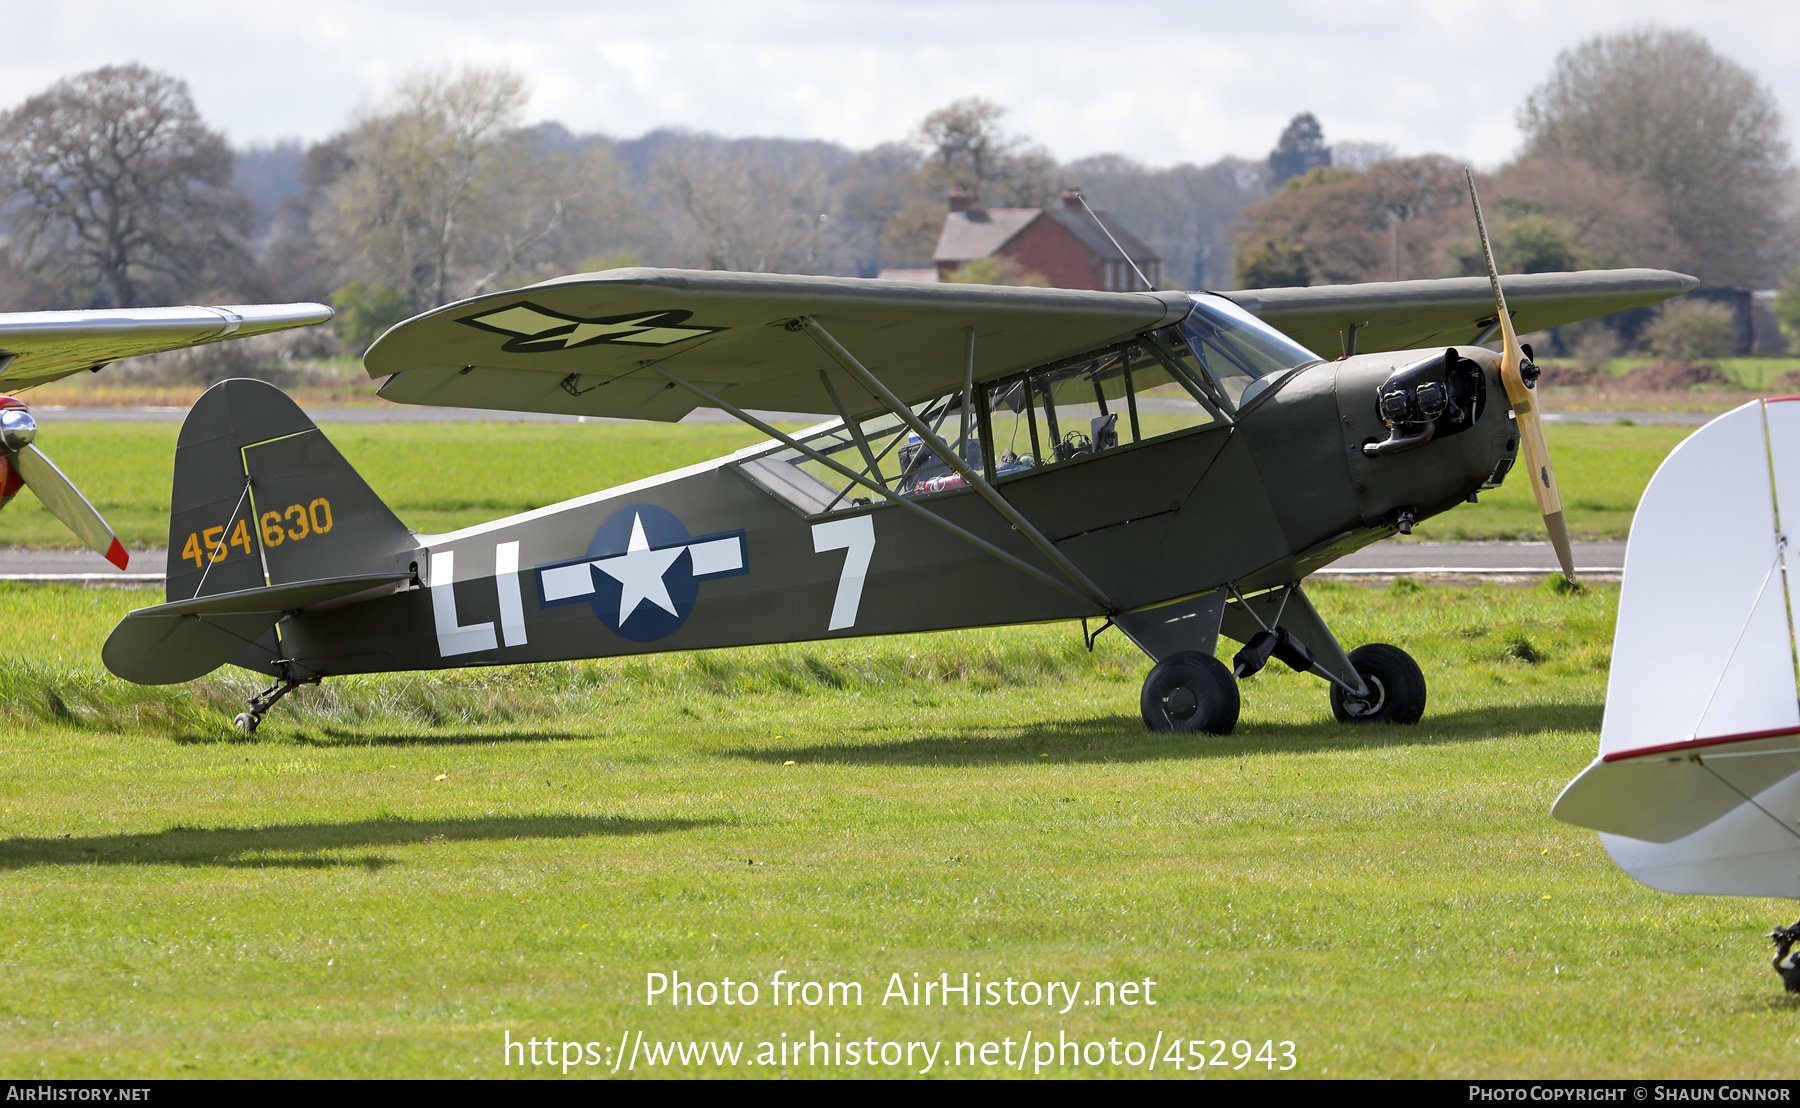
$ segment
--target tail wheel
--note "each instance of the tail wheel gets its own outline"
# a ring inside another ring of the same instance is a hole
[[[1352,723],[1377,722],[1414,725],[1422,718],[1427,700],[1426,683],[1419,666],[1404,650],[1388,644],[1375,643],[1365,645],[1349,652],[1348,659],[1370,689],[1371,697],[1365,700],[1352,697],[1336,684],[1331,687],[1330,700],[1334,716],[1339,722]]]
[[[1211,655],[1198,652],[1181,652],[1164,659],[1153,668],[1143,684],[1140,700],[1142,718],[1149,729],[1158,732],[1228,734],[1234,729],[1239,714],[1240,700],[1236,682],[1230,671]]]

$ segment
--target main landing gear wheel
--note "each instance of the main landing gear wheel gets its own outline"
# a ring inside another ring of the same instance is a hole
[[[1419,666],[1406,652],[1392,645],[1375,643],[1364,645],[1349,653],[1348,659],[1370,689],[1373,698],[1366,700],[1353,697],[1340,686],[1333,684],[1329,693],[1333,714],[1339,722],[1352,723],[1378,722],[1415,725],[1422,717],[1427,701],[1426,683]]]
[[[1141,715],[1147,727],[1158,732],[1228,734],[1234,729],[1239,714],[1240,700],[1236,682],[1230,670],[1211,655],[1198,652],[1181,652],[1164,659],[1153,668],[1143,684],[1140,700]]]
[[[252,735],[256,732],[260,720],[260,716],[247,712],[241,712],[234,717],[233,724],[238,731],[247,736]]]

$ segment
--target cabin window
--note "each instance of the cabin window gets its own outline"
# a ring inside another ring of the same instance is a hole
[[[1188,348],[1196,356],[1210,379],[1235,411],[1249,404],[1286,373],[1298,367],[1324,360],[1224,297],[1213,294],[1193,294],[1194,308],[1180,326]]]
[[[1221,422],[1222,396],[1207,394],[1217,387],[1205,376],[1178,329],[1171,328],[1145,339],[1114,347],[1019,378],[987,386],[988,420],[995,452],[993,476],[999,479],[1025,470],[1077,460],[1172,433]]]
[[[806,446],[899,496],[921,496],[966,487],[966,482],[895,415],[885,413],[857,422],[855,433],[839,421],[794,436]],[[785,448],[736,463],[738,469],[762,488],[808,515],[829,514],[885,501],[880,494],[799,451]],[[914,414],[972,468],[979,470],[986,465],[973,408],[965,429],[960,391],[913,406]]]
[[[1196,309],[1185,322],[1016,377],[980,385],[966,419],[960,390],[912,406],[914,415],[972,469],[994,480],[1077,461],[1176,433],[1229,422],[1229,414],[1279,375],[1318,358],[1223,298],[1195,296]],[[927,496],[967,488],[966,480],[895,415],[883,413],[849,427],[836,420],[795,436],[813,450],[899,497]],[[733,464],[757,485],[809,516],[853,510],[883,502],[884,496],[797,450],[759,448]],[[984,419],[991,455],[981,431]]]

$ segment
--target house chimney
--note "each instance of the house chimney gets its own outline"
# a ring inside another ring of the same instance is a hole
[[[1063,189],[1062,196],[1062,204],[1065,210],[1074,211],[1082,211],[1082,206],[1080,189],[1071,187]]]
[[[969,209],[970,201],[970,195],[967,189],[961,185],[956,185],[951,188],[948,195],[948,206],[950,212],[965,212]]]

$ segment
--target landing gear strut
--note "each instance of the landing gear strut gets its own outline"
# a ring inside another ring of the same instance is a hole
[[[254,735],[264,714],[286,695],[302,685],[319,683],[320,678],[300,679],[284,677],[282,681],[247,699],[248,710],[235,716],[233,722],[235,728],[246,736]]]
[[[1773,967],[1781,977],[1788,992],[1800,993],[1800,965],[1790,958],[1790,950],[1800,939],[1800,921],[1788,927],[1775,929],[1767,936],[1776,944],[1777,952],[1772,962]]]

